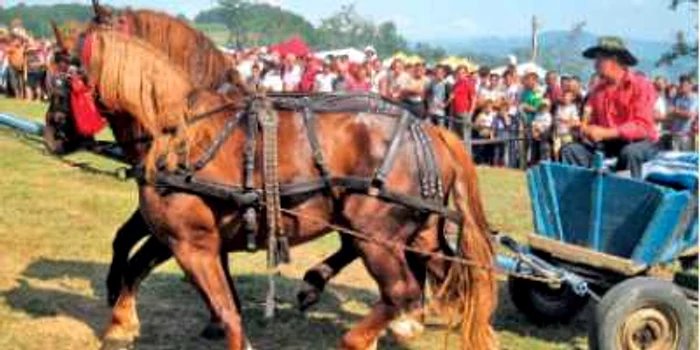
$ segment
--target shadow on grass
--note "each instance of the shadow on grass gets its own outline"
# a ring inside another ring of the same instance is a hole
[[[376,294],[360,289],[336,286],[323,295],[321,302],[308,312],[302,313],[296,309],[295,295],[300,282],[283,276],[278,277],[278,309],[274,320],[266,320],[263,315],[265,298],[268,281],[266,275],[235,276],[236,285],[243,302],[243,314],[246,333],[257,349],[334,349],[343,333],[362,317],[361,312],[348,311],[347,303],[371,304],[377,298]],[[19,286],[2,294],[12,308],[20,310],[35,318],[65,316],[81,321],[92,329],[96,337],[100,337],[110,317],[110,310],[106,303],[104,281],[108,268],[107,264],[79,261],[54,260],[42,258],[30,264],[18,279]],[[225,341],[211,342],[198,337],[209,318],[209,313],[199,296],[181,274],[160,272],[153,274],[144,282],[140,292],[138,306],[141,323],[141,336],[137,344],[137,349],[225,349]],[[385,336],[379,345],[383,349],[408,349]],[[89,281],[89,287],[77,287],[71,281]]]
[[[577,348],[576,340],[586,335],[587,325],[587,318],[589,310],[586,308],[568,324],[559,324],[544,326],[538,326],[529,321],[515,306],[512,302],[508,290],[508,286],[506,282],[501,282],[499,285],[499,305],[494,320],[494,327],[496,331],[507,331],[525,337],[535,338],[557,343],[568,343],[572,349]]]

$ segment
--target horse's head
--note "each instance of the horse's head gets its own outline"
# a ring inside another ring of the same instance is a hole
[[[56,39],[56,48],[54,58],[54,73],[51,78],[49,93],[49,105],[45,117],[44,141],[47,148],[53,154],[64,155],[79,150],[80,146],[91,140],[91,136],[80,132],[74,118],[72,101],[73,92],[71,87],[76,79],[83,79],[80,73],[82,65],[81,60],[76,53],[82,41],[77,39],[85,36],[85,31],[79,30],[75,27],[70,30],[67,35],[60,29],[55,22],[51,22]]]

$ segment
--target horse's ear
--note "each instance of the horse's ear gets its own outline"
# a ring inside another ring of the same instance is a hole
[[[103,24],[108,22],[112,15],[112,11],[104,6],[100,5],[99,0],[92,0],[93,12],[94,10],[95,15],[94,20],[98,23]]]
[[[67,50],[67,49],[63,35],[62,31],[60,29],[55,21],[51,20],[50,23],[54,33],[58,47],[63,50]]]

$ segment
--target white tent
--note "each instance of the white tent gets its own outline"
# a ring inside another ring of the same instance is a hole
[[[540,78],[544,78],[546,74],[547,70],[533,62],[526,62],[528,63],[517,64],[516,69],[518,75],[523,75],[527,73],[533,72],[537,74]],[[502,66],[492,69],[490,72],[501,75],[504,73],[508,66]]]
[[[365,53],[362,51],[351,47],[349,48],[339,49],[319,52],[315,54],[316,58],[325,59],[329,56],[340,56],[347,55],[350,61],[356,63],[360,63],[364,62],[365,58]]]

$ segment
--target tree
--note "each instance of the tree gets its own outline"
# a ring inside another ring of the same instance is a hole
[[[219,5],[222,10],[221,12],[226,25],[229,31],[229,43],[235,42],[236,46],[239,50],[242,46],[243,24],[246,12],[251,4],[245,0],[219,0]]]

